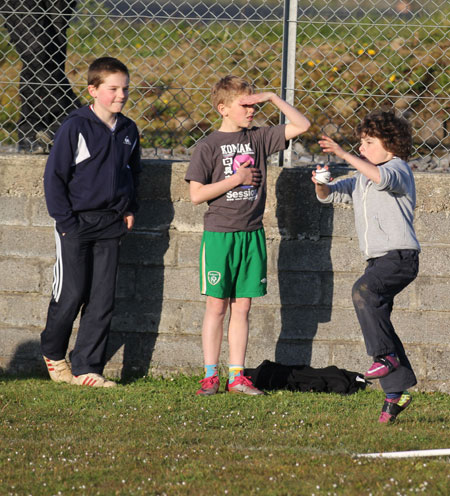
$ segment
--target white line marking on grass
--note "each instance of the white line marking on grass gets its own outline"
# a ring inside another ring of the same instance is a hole
[[[441,456],[450,456],[450,449],[431,449],[429,450],[423,450],[407,451],[376,453],[358,454],[354,455],[358,457],[379,458],[401,458],[418,457]]]

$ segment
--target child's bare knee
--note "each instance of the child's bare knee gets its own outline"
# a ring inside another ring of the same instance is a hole
[[[228,303],[228,299],[224,299],[207,296],[207,302],[206,306],[207,310],[209,313],[213,313],[220,317],[224,317],[227,311]]]
[[[250,310],[251,306],[251,298],[237,298],[231,301],[231,308],[233,312],[238,312],[247,314]]]

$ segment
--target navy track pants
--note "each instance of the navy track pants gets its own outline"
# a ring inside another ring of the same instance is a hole
[[[404,347],[394,328],[391,320],[394,298],[400,292],[416,278],[419,265],[418,250],[393,250],[378,258],[369,259],[365,272],[354,284],[352,292],[353,303],[362,331],[368,355],[373,357],[395,353],[399,359],[401,365],[393,373],[380,380],[380,385],[386,393],[399,392],[415,385],[417,381],[411,365],[406,355]]]
[[[51,300],[49,306],[46,326],[41,335],[41,349],[44,356],[54,360],[62,360],[66,355],[74,322],[81,308],[80,324],[75,345],[70,357],[73,375],[79,375],[92,372],[101,374],[104,368],[106,347],[114,307],[116,278],[119,256],[120,237],[109,239],[85,239],[67,234],[63,236],[55,230],[57,258],[54,269],[54,277]]]

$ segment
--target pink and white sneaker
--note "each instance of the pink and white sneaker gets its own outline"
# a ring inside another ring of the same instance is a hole
[[[380,356],[376,357],[374,362],[364,376],[367,379],[379,379],[385,377],[396,370],[400,364],[398,360],[395,356],[391,356]]]
[[[198,395],[213,395],[217,393],[220,385],[219,375],[215,374],[214,375],[203,379],[199,381],[201,388],[195,393]]]
[[[249,378],[242,375],[237,375],[231,385],[227,379],[227,381],[225,390],[230,393],[236,394],[255,395],[263,395],[264,392],[256,388],[253,384]]]

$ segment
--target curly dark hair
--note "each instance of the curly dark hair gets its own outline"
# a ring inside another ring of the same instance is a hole
[[[380,139],[385,149],[403,160],[407,160],[412,151],[412,130],[411,125],[408,120],[396,114],[395,109],[382,109],[376,110],[368,114],[358,125],[355,131],[355,135],[359,139],[363,136],[374,137]]]

